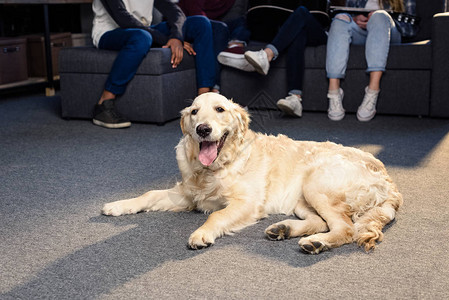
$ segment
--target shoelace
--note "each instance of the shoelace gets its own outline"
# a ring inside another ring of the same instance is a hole
[[[258,60],[259,58],[259,63],[262,64],[265,60],[263,53],[264,54],[262,51],[264,51],[262,50],[258,52],[257,51]]]
[[[107,110],[110,115],[114,118],[117,119],[121,119],[122,117],[116,112],[114,108],[110,108]]]
[[[294,104],[296,106],[298,101],[301,102],[301,98],[298,97],[294,95],[290,95],[285,98],[285,99],[290,102]]]
[[[343,110],[342,104],[340,100],[339,102],[339,97],[337,96],[332,96],[330,97],[329,98],[330,102],[330,106],[331,110]]]
[[[369,94],[367,93],[364,98],[362,106],[368,109],[368,110],[372,110],[374,109],[377,98],[377,94]]]

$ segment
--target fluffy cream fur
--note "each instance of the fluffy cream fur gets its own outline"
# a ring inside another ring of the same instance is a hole
[[[191,106],[182,110],[181,127],[184,135],[176,148],[176,156],[183,179],[170,190],[151,191],[139,197],[105,204],[103,214],[116,216],[146,211],[169,210],[173,211],[200,210],[210,214],[206,222],[191,235],[188,243],[191,248],[198,249],[212,245],[218,237],[235,232],[270,214],[295,214],[299,220],[286,220],[269,226],[266,230],[267,237],[274,240],[301,237],[298,244],[304,252],[314,254],[330,248],[355,241],[367,251],[375,247],[376,242],[383,239],[382,228],[393,219],[403,200],[395,185],[389,177],[383,164],[368,152],[327,142],[295,141],[283,135],[269,136],[251,131],[248,127],[250,119],[247,112],[238,105],[222,96],[214,93],[206,93],[196,98]],[[206,167],[199,159],[200,142],[222,143],[222,147],[214,161]],[[198,129],[199,125],[207,126],[211,131],[202,134]]]

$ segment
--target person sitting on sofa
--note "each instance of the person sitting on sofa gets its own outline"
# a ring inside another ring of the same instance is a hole
[[[94,45],[100,49],[115,50],[119,51],[105,84],[104,90],[99,101],[95,106],[94,111],[93,124],[109,128],[123,128],[128,127],[132,124],[124,117],[119,114],[114,107],[114,102],[117,96],[123,94],[129,81],[133,78],[139,66],[151,47],[155,44],[171,50],[171,64],[174,69],[182,62],[184,48],[191,55],[195,55],[197,80],[198,94],[209,92],[215,84],[215,58],[213,46],[211,24],[207,18],[200,16],[186,18],[180,8],[170,0],[93,0],[92,6],[94,15],[92,34]],[[154,6],[167,20],[155,25],[151,25]]]
[[[276,59],[281,52],[287,50],[287,74],[288,80],[287,84],[289,92],[286,97],[277,101],[277,105],[280,110],[289,115],[300,117],[302,116],[302,95],[303,79],[305,68],[304,53],[306,46],[316,46],[326,44],[327,38],[325,27],[317,21],[305,6],[299,6],[287,19],[282,25],[274,38],[265,48],[258,51],[247,51],[243,54],[247,62],[253,68],[243,67],[242,59],[236,58],[230,58],[226,60],[226,65],[243,70],[250,71],[254,70],[263,75],[267,75],[270,68],[270,62]]]
[[[234,57],[239,55],[243,57],[244,49],[250,38],[250,32],[246,25],[246,13],[249,0],[179,0],[178,4],[181,8],[186,16],[202,15],[208,17],[211,21],[213,33],[214,45],[215,53],[218,60],[216,63],[217,73],[217,84],[214,91],[219,91],[221,66],[218,62],[223,63],[222,59],[226,60],[228,56]],[[255,69],[251,67],[252,71]]]
[[[328,95],[329,103],[328,116],[331,120],[338,121],[344,118],[345,112],[342,103],[344,94],[339,82],[344,78],[349,54],[350,44],[359,45],[365,45],[365,54],[368,67],[366,71],[369,75],[369,83],[365,90],[365,94],[362,102],[357,111],[357,117],[359,121],[369,121],[375,116],[377,100],[380,90],[380,81],[386,66],[390,44],[401,43],[401,34],[411,36],[417,32],[411,32],[418,28],[402,24],[402,27],[397,26],[389,13],[382,9],[390,9],[396,12],[406,12],[411,15],[415,15],[415,0],[406,0],[405,5],[402,0],[364,0],[360,1],[352,0],[346,0],[346,7],[356,7],[368,9],[370,12],[366,14],[353,14],[345,13],[337,14],[332,22],[329,32],[327,47],[326,70],[329,81]]]

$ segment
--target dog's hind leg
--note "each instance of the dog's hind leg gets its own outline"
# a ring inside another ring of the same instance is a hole
[[[181,188],[178,183],[176,186],[171,189],[165,190],[156,190],[150,191],[138,197],[124,200],[117,201],[105,204],[101,212],[106,215],[118,216],[128,214],[134,214],[143,211],[183,211],[192,210],[194,206],[191,201],[184,196],[181,191]]]
[[[351,218],[350,217],[349,207],[345,204],[345,195],[336,193],[317,183],[319,180],[316,176],[311,176],[308,181],[304,184],[303,189],[304,195],[306,200],[324,220],[327,224],[329,231],[325,233],[319,233],[306,237],[300,238],[299,245],[304,252],[312,254],[317,254],[324,250],[340,246],[344,244],[353,242],[354,237],[356,230]],[[314,174],[319,177],[322,174]]]
[[[295,215],[302,220],[285,220],[274,224],[268,227],[265,231],[268,238],[272,240],[280,240],[292,238],[302,236],[314,234],[320,232],[324,232],[328,230],[326,222],[317,214],[315,210],[308,205],[303,197],[298,202],[295,208]]]

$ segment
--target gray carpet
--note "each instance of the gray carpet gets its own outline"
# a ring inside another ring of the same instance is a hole
[[[374,153],[383,161],[403,194],[405,202],[395,222],[385,228],[385,238],[375,251],[368,254],[354,244],[345,246],[314,256],[301,253],[295,239],[279,242],[268,241],[262,233],[267,226],[286,217],[274,215],[234,235],[218,239],[213,247],[199,251],[188,250],[186,244],[188,237],[208,217],[200,213],[143,213],[115,218],[100,215],[100,209],[105,202],[136,196],[150,189],[168,188],[180,179],[175,160],[174,148],[181,136],[177,120],[160,127],[149,124],[135,124],[126,130],[109,130],[98,127],[85,120],[64,120],[60,118],[60,98],[54,97],[31,96],[0,99],[0,237],[0,299],[323,299],[449,299],[449,182],[449,120],[390,116],[378,116],[369,123],[359,123],[352,114],[340,122],[328,121],[326,114],[305,112],[302,119],[284,118],[277,112],[254,112],[253,129],[275,134],[284,133],[295,139],[330,141],[358,147]]]

